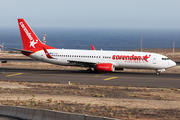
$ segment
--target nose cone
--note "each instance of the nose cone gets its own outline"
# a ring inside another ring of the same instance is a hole
[[[176,66],[176,62],[175,62],[171,60],[169,64],[171,66],[169,67],[173,67]]]

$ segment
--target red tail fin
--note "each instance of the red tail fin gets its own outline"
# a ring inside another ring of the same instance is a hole
[[[24,19],[18,19],[18,23],[20,31],[23,44],[24,50],[29,50],[34,52],[36,51],[43,50],[43,47],[47,49],[55,49],[55,48],[45,45],[41,42],[32,30],[25,21]]]

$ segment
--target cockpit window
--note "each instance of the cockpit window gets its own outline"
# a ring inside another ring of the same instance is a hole
[[[169,58],[162,58],[162,60],[169,60]]]

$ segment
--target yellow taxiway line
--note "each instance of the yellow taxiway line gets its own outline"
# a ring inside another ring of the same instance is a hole
[[[14,74],[6,75],[8,77],[19,75],[24,74],[22,73],[18,73]]]
[[[117,78],[118,77],[109,77],[111,78],[102,79],[105,80],[109,80]]]

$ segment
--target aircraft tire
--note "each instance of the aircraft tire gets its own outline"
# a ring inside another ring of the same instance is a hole
[[[87,69],[88,74],[89,73],[92,73],[92,69]]]
[[[160,75],[160,72],[156,72],[156,75]]]

